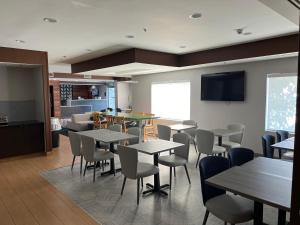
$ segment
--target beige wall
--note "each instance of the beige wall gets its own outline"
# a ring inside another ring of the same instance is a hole
[[[128,109],[130,105],[131,107],[132,105],[132,100],[131,102],[132,92],[132,84],[123,82],[118,82],[117,85],[117,95],[118,107],[122,109]]]
[[[261,152],[261,141],[260,136],[264,133],[265,113],[266,89],[266,75],[272,73],[295,73],[297,70],[297,57],[288,58],[247,63],[209,67],[196,69],[156,74],[150,75],[136,76],[132,79],[139,81],[137,85],[133,85],[133,110],[140,111],[151,112],[151,82],[189,80],[191,83],[191,119],[196,120],[200,128],[206,129],[221,128],[225,127],[231,123],[242,123],[246,125],[246,129],[244,142],[244,146],[249,147],[257,152]],[[218,102],[200,101],[201,74],[231,71],[236,71],[239,70],[246,70],[246,98],[245,102]]]

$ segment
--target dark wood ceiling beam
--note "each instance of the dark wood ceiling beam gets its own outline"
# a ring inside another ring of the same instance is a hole
[[[169,53],[153,51],[149,50],[139,49],[135,49],[135,62],[149,64],[157,65],[168,66],[177,67],[179,58],[178,55]]]

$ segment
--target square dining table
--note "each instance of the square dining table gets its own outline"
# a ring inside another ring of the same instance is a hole
[[[174,125],[170,125],[168,126],[172,129],[171,130],[177,131],[177,133],[181,133],[182,131],[187,130],[192,128],[196,128],[196,126],[194,125],[178,124],[172,124]]]
[[[243,131],[239,131],[227,129],[214,129],[212,130],[211,130],[214,134],[217,138],[218,136],[218,145],[221,146],[222,146],[222,141],[223,137],[228,137],[234,135],[241,134],[242,132]]]
[[[158,166],[158,163],[159,153],[165,152],[170,150],[173,149],[183,146],[183,144],[164,140],[160,139],[155,139],[157,140],[153,140],[144,142],[137,144],[127,146],[134,149],[135,149],[139,152],[149,155],[153,155],[154,163],[155,166]],[[160,185],[160,179],[159,174],[155,174],[154,177],[154,184],[146,183],[147,187],[150,188],[150,189],[143,192],[143,194],[154,193],[160,193],[165,195],[169,195],[164,191],[162,189],[170,186],[168,185],[170,184]]]

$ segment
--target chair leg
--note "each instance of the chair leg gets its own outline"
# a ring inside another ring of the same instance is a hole
[[[193,138],[193,143],[195,148],[196,154],[198,151],[196,145],[196,143],[194,139]]]
[[[127,178],[124,176],[123,182],[122,186],[121,195],[123,195],[123,193],[126,181]]]
[[[73,156],[72,165],[71,166],[71,170],[73,170],[75,160],[76,156]]]
[[[84,171],[84,175],[82,176],[85,176],[87,168],[88,163],[87,160],[85,166]]]
[[[196,164],[196,169],[198,166],[199,162],[201,154],[202,153],[199,153]]]
[[[96,160],[94,163],[93,170],[94,168],[93,177],[93,182],[95,182],[96,166]]]
[[[171,191],[172,181],[172,167],[170,167],[169,181],[169,188]]]
[[[190,184],[191,184],[190,177],[188,172],[187,167],[188,166],[184,165],[185,170],[189,183]]]
[[[144,185],[143,184],[143,178],[141,178],[141,179],[142,189]]]
[[[227,222],[224,222],[224,225],[227,225]]]
[[[80,167],[80,174],[82,174],[82,170],[83,160],[83,156],[81,154]]]
[[[176,177],[176,171],[175,167],[173,167],[174,173],[174,177]]]
[[[206,210],[204,218],[203,223],[202,225],[206,225],[207,220],[209,215],[209,211],[207,210]]]
[[[139,194],[140,196],[139,192],[140,180],[140,179],[137,179],[137,205],[139,205]]]
[[[114,167],[113,166],[114,175],[115,177],[116,173],[115,164],[114,158],[112,159],[113,163]]]

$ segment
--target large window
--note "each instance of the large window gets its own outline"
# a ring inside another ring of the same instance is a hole
[[[190,119],[190,82],[170,82],[166,83],[153,83],[151,87],[151,111],[156,115],[162,118],[182,120],[186,120]]]
[[[284,75],[269,75],[267,78],[267,88],[266,111],[266,117],[265,126],[266,130],[286,130],[294,133],[295,126],[296,110],[297,83],[297,77],[294,75],[282,76]]]

